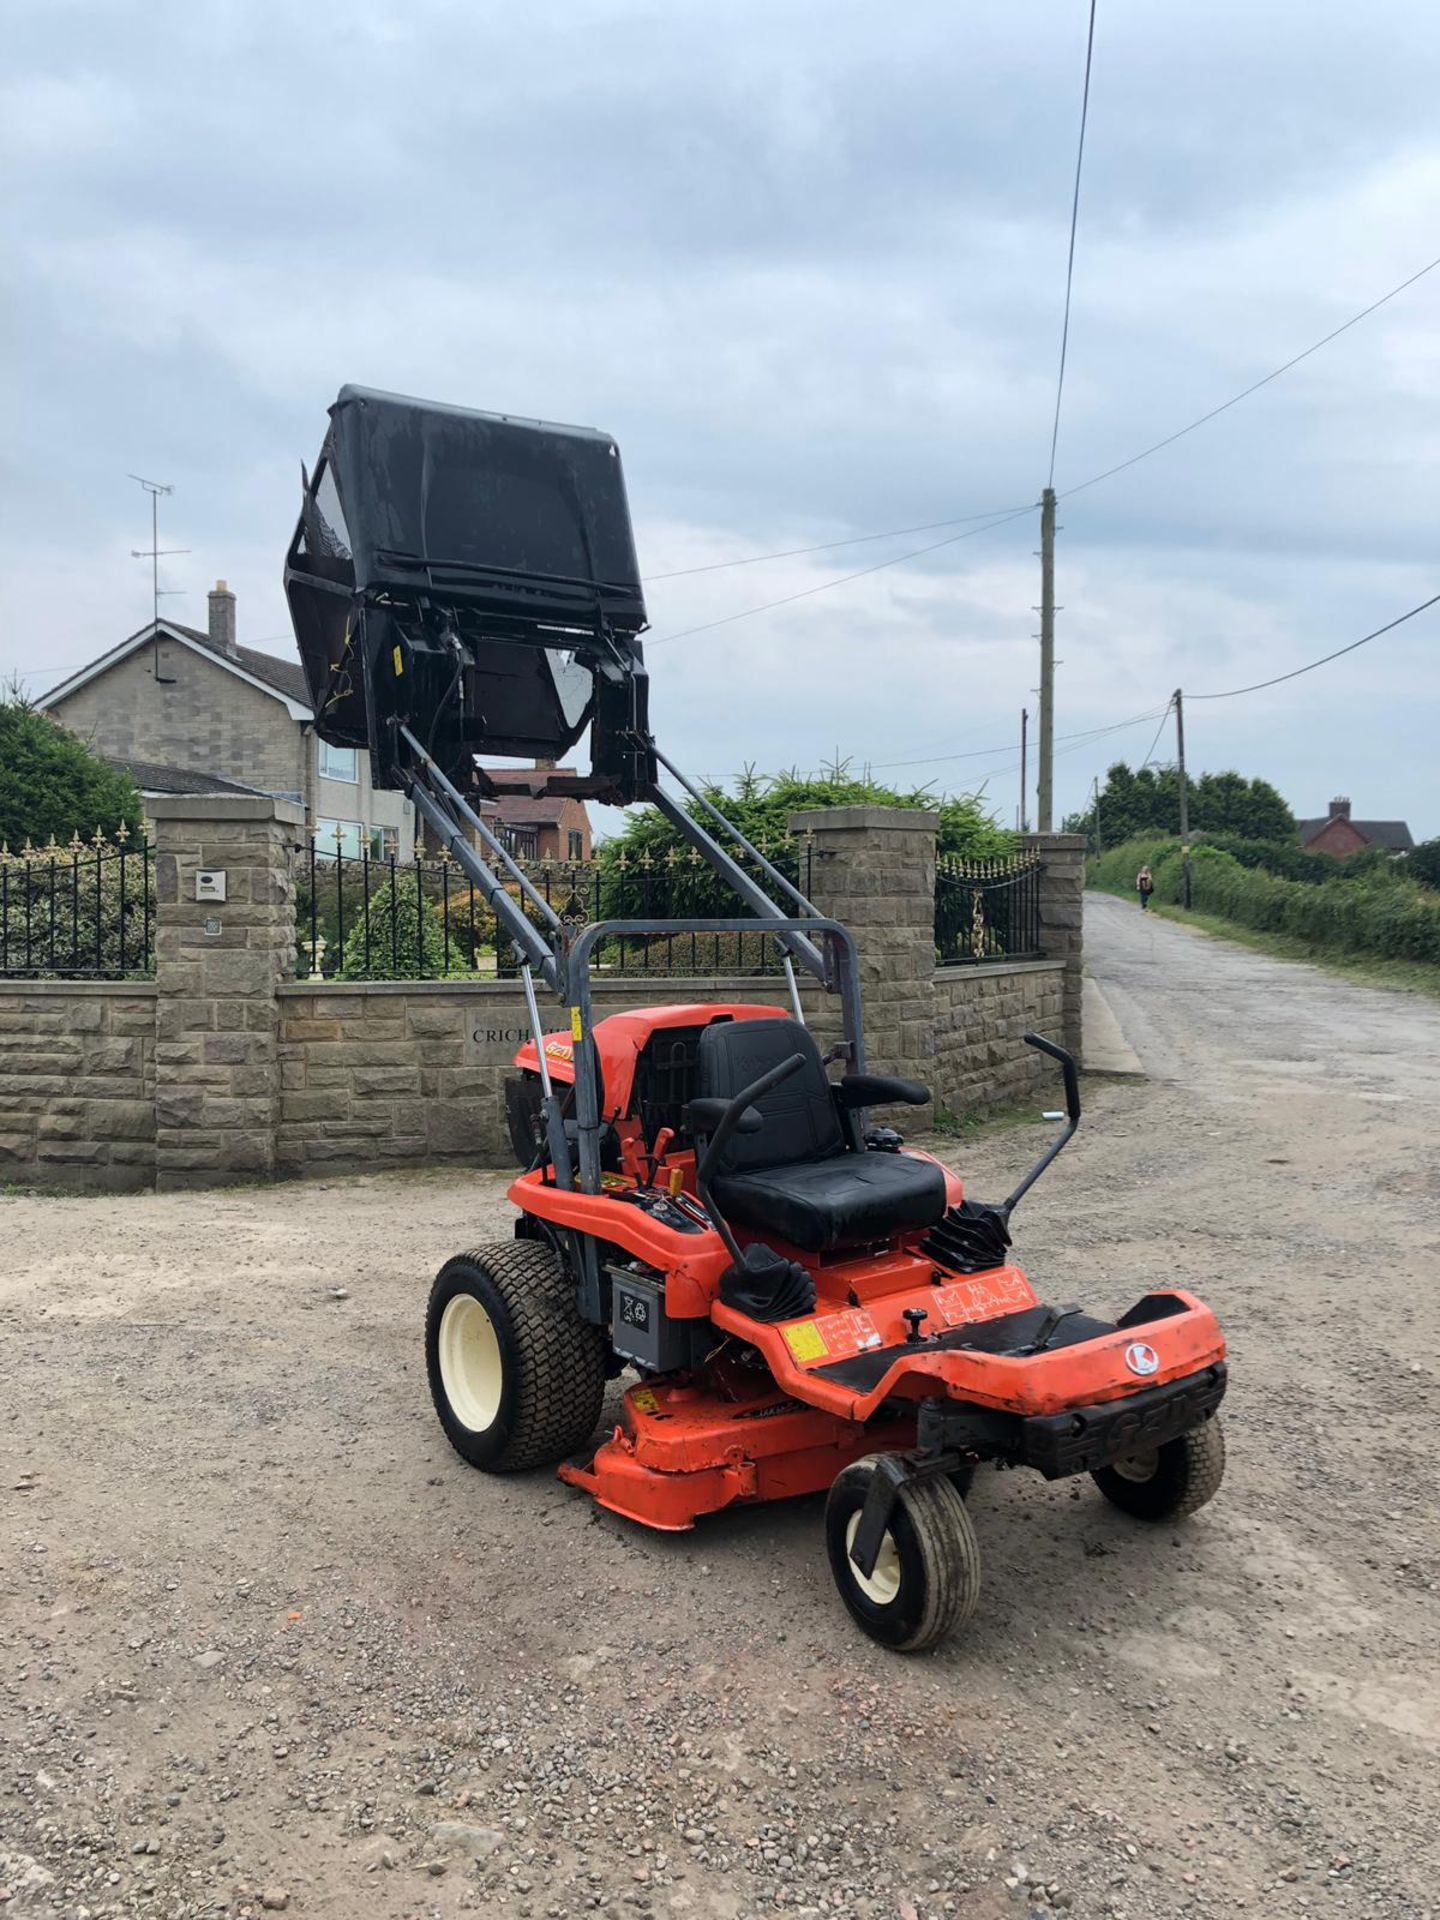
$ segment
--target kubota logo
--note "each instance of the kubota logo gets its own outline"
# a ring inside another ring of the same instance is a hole
[[[1138,1376],[1147,1377],[1157,1372],[1160,1364],[1159,1357],[1154,1348],[1144,1342],[1133,1342],[1126,1348],[1124,1358],[1129,1369]]]

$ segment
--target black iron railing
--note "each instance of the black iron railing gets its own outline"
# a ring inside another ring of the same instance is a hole
[[[132,841],[123,825],[112,841],[98,835],[88,843],[74,836],[68,846],[26,847],[17,853],[0,846],[0,978],[124,979],[149,977],[154,967],[153,936],[155,917],[153,851],[144,841]]]
[[[513,945],[498,932],[494,912],[451,857],[348,855],[316,839],[297,849],[297,971],[299,978],[454,979],[514,978],[519,968]],[[670,848],[654,853],[616,853],[588,862],[524,860],[518,862],[532,888],[572,931],[596,919],[690,919],[736,913],[737,899],[694,851]],[[608,941],[594,964],[597,974],[675,977],[778,973],[782,965],[774,940],[764,934],[675,933]],[[809,892],[811,858],[809,840],[796,838],[760,851],[803,892]],[[513,881],[508,890],[535,923],[544,928],[545,918]],[[773,894],[774,884],[748,856],[742,863]]]
[[[977,860],[942,859],[937,866],[935,901],[935,940],[937,960],[945,965],[1042,958],[1038,889],[1042,863],[1037,855],[1024,855],[1012,858]]]

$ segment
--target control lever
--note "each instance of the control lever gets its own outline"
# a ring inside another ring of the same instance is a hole
[[[653,1146],[646,1156],[647,1173],[646,1185],[654,1185],[657,1172],[676,1136],[675,1129],[665,1125],[658,1132]]]
[[[1066,1098],[1066,1125],[1051,1147],[1045,1152],[998,1210],[1003,1221],[1007,1223],[1015,1207],[1074,1135],[1082,1115],[1077,1066],[1074,1057],[1063,1047],[1033,1032],[1027,1032],[1022,1036],[1025,1043],[1057,1061],[1061,1066]]]

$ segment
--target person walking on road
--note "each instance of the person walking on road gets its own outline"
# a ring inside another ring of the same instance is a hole
[[[1141,868],[1136,879],[1136,888],[1139,895],[1142,910],[1148,910],[1150,898],[1154,890],[1154,880],[1148,865]]]

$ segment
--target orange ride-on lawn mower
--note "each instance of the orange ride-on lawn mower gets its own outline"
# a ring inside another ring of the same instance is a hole
[[[488,902],[516,954],[532,1032],[508,1091],[511,1133],[524,1170],[511,1186],[516,1235],[447,1261],[431,1290],[425,1335],[430,1386],[445,1433],[463,1459],[490,1473],[557,1465],[562,1478],[630,1521],[675,1531],[727,1506],[825,1490],[829,1561],[843,1602],[864,1631],[893,1649],[922,1650],[964,1622],[978,1604],[979,1553],[964,1497],[980,1463],[1033,1467],[1050,1479],[1088,1473],[1111,1502],[1145,1521],[1179,1519],[1213,1496],[1223,1471],[1224,1340],[1211,1310],[1179,1288],[1148,1294],[1114,1322],[1041,1301],[1009,1254],[1012,1210],[1073,1134],[1081,1112],[1074,1060],[1049,1038],[1025,1036],[1063,1068],[1067,1126],[1006,1202],[979,1204],[944,1166],[868,1120],[871,1110],[928,1103],[924,1085],[865,1071],[855,945],[660,754],[648,730],[640,586],[617,450],[606,436],[344,388],[336,404],[288,558],[287,588],[323,738],[369,749],[375,784],[401,789]],[[592,771],[537,774],[552,795],[655,805],[747,911],[687,920],[562,924],[474,800],[488,791],[476,752],[532,756],[549,768],[590,728]],[[792,1013],[761,1005],[668,1005],[592,1019],[591,972],[623,940],[676,933],[768,934],[780,950]],[[823,1056],[803,1017],[796,962],[839,999],[843,1038]],[[615,1431],[593,1452],[606,1379],[634,1371]],[[537,1009],[536,974],[568,1009],[568,1025],[547,1034]],[[660,782],[662,767],[689,797],[685,806]]]

